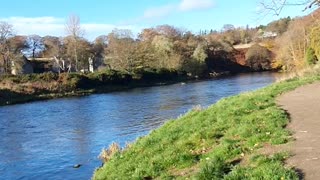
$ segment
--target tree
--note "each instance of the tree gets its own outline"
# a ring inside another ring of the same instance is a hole
[[[315,51],[311,48],[309,47],[307,50],[305,59],[306,59],[307,64],[310,65],[314,65],[317,61],[318,60],[315,54]]]
[[[44,50],[45,47],[44,43],[43,38],[38,35],[30,35],[32,36],[28,36],[27,43],[28,41],[28,46],[31,52],[31,57],[34,58],[38,55],[37,54]]]
[[[64,39],[62,38],[57,37],[53,36],[45,36],[44,38],[43,36],[44,50],[41,52],[41,56],[47,58],[52,58],[54,59],[53,64],[53,71],[56,72],[60,73],[61,72],[70,72],[71,70],[72,63],[69,59],[68,61],[66,44],[64,44]]]
[[[157,33],[166,37],[174,40],[178,38],[182,38],[181,37],[183,33],[183,31],[179,29],[169,25],[160,25],[155,28],[155,30]]]
[[[63,40],[61,38],[52,36],[46,36],[44,37],[43,38],[44,50],[42,52],[42,57],[53,57],[62,58],[64,54]]]
[[[174,68],[170,61],[170,58],[173,52],[173,47],[174,45],[172,39],[169,38],[163,35],[157,35],[159,36],[155,36],[152,42],[152,46],[155,48],[157,60],[158,60],[158,65],[155,67],[160,68],[170,68],[168,69]]]
[[[266,70],[270,70],[271,68],[271,53],[268,49],[257,44],[256,44],[249,48],[249,49],[246,54],[246,65],[250,67],[252,69],[256,71]]]
[[[94,67],[98,67],[99,68],[104,66],[104,59],[106,55],[107,50],[108,38],[106,35],[102,35],[102,36],[97,37],[94,41],[92,46],[93,62]]]
[[[71,60],[71,62],[77,62],[74,64],[70,66],[72,66],[72,70],[74,70],[77,72],[81,70],[82,71],[88,71],[89,67],[89,58],[91,58],[93,57],[92,46],[86,39],[82,38],[77,38],[77,40],[75,42],[74,39],[72,36],[67,36],[69,37],[65,37],[64,40],[63,44],[65,49],[65,58]]]
[[[137,47],[136,45],[137,45],[130,30],[122,29],[114,29],[108,36],[108,42],[107,53],[108,55],[106,56],[105,63],[111,67],[112,69],[125,71],[129,72],[133,71],[136,65],[135,64],[134,54]]]
[[[146,28],[148,29],[143,29],[141,33],[139,35],[139,37],[138,35],[140,41],[151,41],[153,40],[155,36],[159,35],[159,33],[153,28]]]
[[[94,40],[93,45],[93,51],[95,55],[95,56],[99,56],[100,57],[104,56],[107,46],[108,42],[108,37],[104,35],[98,37]]]
[[[282,18],[279,20],[274,21],[268,24],[266,28],[266,31],[269,31],[277,33],[279,35],[280,35],[287,31],[289,25],[291,21],[291,18],[289,17],[285,18]]]
[[[307,64],[305,60],[308,47],[312,48],[317,56],[317,52],[320,42],[318,45],[319,39],[319,35],[320,31],[317,30],[318,24],[317,19],[320,19],[320,11],[318,10],[308,16],[297,18],[290,22],[288,29],[283,35],[276,39],[276,60],[277,64],[283,65],[284,69],[289,70],[295,70],[304,68]]]
[[[70,58],[75,62],[75,70],[78,71],[79,69],[79,58],[78,60],[79,53],[78,55],[79,47],[79,42],[82,37],[84,33],[84,32],[82,29],[80,24],[80,20],[79,16],[74,15],[70,15],[67,20],[66,26],[65,27],[67,34],[69,37],[69,50],[72,51]]]
[[[191,62],[191,67],[190,65],[189,70],[192,74],[197,75],[201,75],[206,70],[206,66],[205,62],[208,57],[208,55],[206,51],[206,48],[204,44],[198,44],[198,45],[194,51],[191,57],[192,57]]]
[[[13,35],[13,27],[12,25],[7,23],[8,22],[0,22],[0,56],[1,54],[0,61],[0,66],[2,66],[3,70],[5,73],[9,73],[11,69],[11,61],[10,57],[11,55],[10,50],[10,46],[9,37],[10,39]]]
[[[226,24],[224,25],[223,26],[222,31],[225,32],[235,30],[235,26],[231,24]]]
[[[27,37],[25,36],[18,35],[16,36],[10,37],[8,40],[9,46],[9,50],[12,54],[16,54],[21,55],[21,51],[22,52],[28,48],[29,47],[27,41]]]
[[[310,40],[310,46],[314,51],[315,54],[318,59],[320,59],[320,39],[319,34],[320,36],[320,25],[318,24],[316,24],[312,29],[311,27]]]

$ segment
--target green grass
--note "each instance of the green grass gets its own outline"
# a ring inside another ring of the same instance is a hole
[[[139,139],[131,146],[120,153],[115,154],[110,161],[104,164],[104,166],[96,170],[93,179],[143,179],[147,178],[160,179],[229,179],[298,179],[297,173],[292,169],[284,167],[283,160],[288,156],[282,153],[271,155],[259,155],[259,151],[264,145],[269,144],[273,145],[287,143],[290,139],[290,133],[285,127],[289,121],[287,114],[276,105],[275,98],[280,94],[320,79],[319,75],[310,77],[295,79],[275,84],[260,90],[253,92],[246,93],[236,96],[223,99],[205,110],[193,110],[178,119],[169,121],[160,128],[153,131],[148,135]],[[253,158],[249,159],[247,163],[241,163],[243,158],[252,156],[254,154],[258,154]]]

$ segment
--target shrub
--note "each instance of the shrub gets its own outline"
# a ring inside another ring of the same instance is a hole
[[[134,77],[137,79],[139,79],[146,82],[162,81],[165,80],[171,80],[177,77],[178,76],[178,72],[175,70],[171,70],[163,68],[157,69],[153,69],[148,68],[144,69],[138,70],[134,72]]]
[[[129,74],[125,72],[123,72],[112,70],[107,70],[105,71],[99,72],[97,73],[89,74],[88,77],[91,81],[97,85],[118,84],[127,84],[131,82],[132,78],[133,77]]]
[[[65,90],[74,90],[80,88],[88,88],[90,87],[89,78],[84,75],[80,74],[72,73],[69,74],[65,73],[61,73],[58,78],[58,82],[60,82],[64,89]]]
[[[42,81],[50,82],[58,80],[59,76],[58,74],[52,72],[48,72],[46,73],[38,74],[37,77],[39,80],[44,80]]]
[[[252,70],[257,71],[266,70],[270,70],[271,68],[271,61],[272,55],[270,51],[266,48],[257,44],[256,44],[249,48],[249,49],[246,54],[246,65],[250,67]]]
[[[317,60],[318,60],[315,54],[315,50],[310,47],[308,47],[306,53],[305,59],[307,64],[309,65],[313,65],[316,64]]]

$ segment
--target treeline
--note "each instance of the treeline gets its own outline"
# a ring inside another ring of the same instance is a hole
[[[296,18],[291,21],[286,32],[283,33],[283,35],[277,38],[274,44],[275,54],[276,52],[275,62],[285,70],[289,71],[302,69],[306,67],[311,66],[318,62],[320,58],[320,25],[319,21],[320,17],[320,8],[309,15],[308,16]]]
[[[318,40],[319,28],[317,24],[319,13],[315,12],[312,16],[293,19],[289,17],[272,22],[267,25],[254,28],[246,27],[241,28],[228,24],[219,31],[213,30],[201,30],[198,35],[169,25],[165,25],[144,29],[135,37],[130,30],[116,29],[107,35],[101,35],[91,42],[84,38],[80,20],[77,16],[70,16],[66,24],[67,37],[61,37],[48,36],[42,37],[37,35],[25,36],[15,35],[12,25],[5,22],[0,22],[0,74],[11,74],[13,66],[22,72],[25,61],[21,60],[22,54],[30,59],[37,58],[50,59],[55,72],[80,72],[99,71],[113,70],[134,75],[145,71],[148,72],[173,71],[186,74],[193,77],[206,76],[222,72],[258,71],[282,68],[288,70],[304,67],[305,65],[315,63],[319,57]],[[242,58],[234,47],[236,44],[257,44],[243,52]]]
[[[41,37],[37,35],[26,36],[14,35],[14,31],[11,25],[5,22],[0,22],[0,73],[10,74],[12,70],[12,64],[15,64],[15,68],[22,69],[24,65],[21,59],[22,54],[30,58],[52,58],[52,62],[55,69],[59,72],[85,72],[90,70],[90,60],[95,68],[100,70],[106,69],[119,71],[129,73],[134,73],[144,71],[155,71],[163,69],[173,71],[184,72],[191,76],[203,76],[213,73],[225,71],[247,71],[251,66],[243,67],[237,63],[233,56],[234,50],[233,45],[260,41],[260,37],[263,32],[260,28],[237,28],[232,25],[225,25],[221,31],[201,31],[201,34],[195,34],[167,25],[163,25],[152,28],[144,29],[138,36],[134,36],[130,30],[126,30],[116,29],[107,35],[98,36],[92,43],[83,37],[83,31],[81,27],[80,20],[77,16],[69,16],[66,27],[68,36],[64,37],[57,37],[49,36]]]

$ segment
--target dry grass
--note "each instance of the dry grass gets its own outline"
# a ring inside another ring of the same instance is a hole
[[[115,154],[121,152],[121,149],[119,144],[117,143],[112,143],[109,147],[108,149],[104,148],[102,150],[99,156],[98,156],[100,160],[104,163],[108,162]]]
[[[278,77],[276,81],[278,82],[282,82],[290,79],[298,78],[310,75],[319,75],[320,73],[320,65],[319,63],[313,66],[307,67],[303,69],[298,70],[290,72],[291,73],[286,73],[286,74],[280,77]]]
[[[205,109],[205,108],[200,105],[195,105],[197,106],[193,106],[191,110],[192,111],[200,112],[201,111]]]

